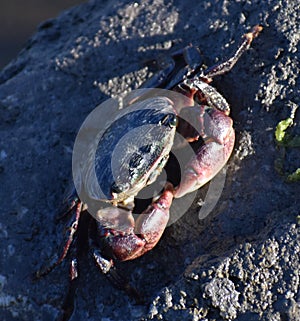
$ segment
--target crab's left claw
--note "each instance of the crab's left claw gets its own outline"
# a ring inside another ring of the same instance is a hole
[[[204,185],[212,179],[223,167],[227,162],[232,152],[234,144],[235,136],[234,131],[231,127],[228,132],[228,136],[224,140],[222,143],[217,141],[212,140],[207,142],[203,145],[200,148],[197,152],[188,163],[184,171],[182,179],[179,186],[175,189],[174,197],[177,198],[181,197],[198,189]]]

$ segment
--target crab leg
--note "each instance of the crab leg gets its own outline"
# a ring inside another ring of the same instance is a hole
[[[76,207],[75,214],[75,218],[72,218],[70,226],[67,231],[66,241],[61,254],[59,257],[55,256],[51,261],[49,265],[36,272],[36,277],[38,278],[46,275],[49,273],[64,260],[68,253],[78,227],[80,217],[82,210],[83,203],[79,201],[75,202],[77,203],[74,203],[73,207]],[[71,273],[71,279],[75,278],[76,276],[76,271],[71,269],[70,273]],[[74,208],[72,208],[68,210],[70,211]],[[72,273],[73,270],[74,273]]]
[[[257,37],[260,32],[262,31],[263,27],[259,25],[255,25],[251,31],[243,36],[244,39],[241,44],[231,58],[230,58],[224,62],[211,67],[207,69],[204,73],[205,78],[207,78],[210,82],[212,78],[216,76],[221,75],[231,70],[236,63],[245,51],[250,47],[251,43],[255,37]]]
[[[119,274],[115,266],[114,265],[113,260],[108,260],[103,257],[102,253],[95,247],[91,249],[92,251],[92,255],[96,263],[96,265],[105,276],[118,288],[125,291],[129,296],[134,298],[138,305],[142,303],[142,298],[139,292],[133,287],[130,284],[123,276]]]
[[[74,257],[71,262],[70,267],[70,281],[68,291],[61,308],[62,312],[62,315],[61,320],[69,320],[71,317],[73,313],[74,309],[74,304],[75,296],[77,288],[78,276],[77,261]]]

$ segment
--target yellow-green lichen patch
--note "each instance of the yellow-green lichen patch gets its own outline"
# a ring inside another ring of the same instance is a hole
[[[279,148],[278,152],[279,156],[275,161],[275,168],[277,172],[285,177],[288,182],[293,182],[300,181],[300,168],[297,168],[294,172],[290,173],[286,173],[284,169],[285,156],[287,148],[293,148],[300,147],[300,136],[292,136],[287,132],[288,128],[294,125],[294,121],[295,113],[298,107],[297,105],[294,105],[291,110],[291,114],[288,118],[281,121],[277,124],[275,132],[275,139],[277,144]]]

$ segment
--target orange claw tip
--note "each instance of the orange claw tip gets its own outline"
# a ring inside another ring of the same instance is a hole
[[[264,28],[260,25],[255,25],[249,33],[245,34],[245,36],[247,39],[250,44],[254,38],[256,38],[263,29]]]
[[[257,26],[254,26],[251,33],[253,34],[253,38],[255,38],[263,29],[264,28],[260,25],[255,25]]]

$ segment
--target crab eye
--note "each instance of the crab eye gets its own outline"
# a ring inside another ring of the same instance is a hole
[[[176,115],[172,113],[173,114],[169,114],[165,116],[161,122],[163,125],[172,127],[176,127],[178,122],[177,120],[177,116]]]
[[[124,184],[120,183],[117,184],[115,181],[111,186],[111,193],[112,195],[117,194],[119,194],[125,192],[129,189],[129,185],[125,183]]]

